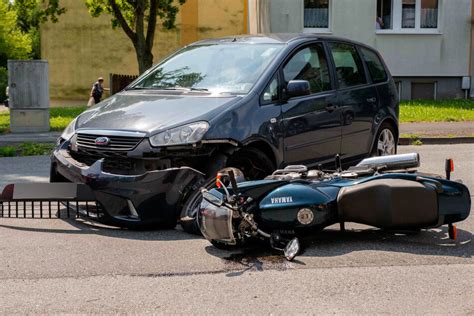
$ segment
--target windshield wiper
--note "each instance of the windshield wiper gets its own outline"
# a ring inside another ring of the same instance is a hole
[[[191,87],[191,88],[175,86],[177,87],[164,87],[156,86],[153,86],[149,87],[132,87],[126,90],[163,90],[182,91],[200,91],[205,92],[210,91],[206,88],[195,88]]]
[[[136,87],[131,87],[124,90],[143,90],[148,89],[150,88],[144,87],[138,87],[134,86]]]
[[[185,87],[181,87],[177,86],[175,87],[171,87],[161,88],[164,90],[169,90],[186,91],[209,91],[208,89],[204,88],[199,88],[189,87],[191,88]]]

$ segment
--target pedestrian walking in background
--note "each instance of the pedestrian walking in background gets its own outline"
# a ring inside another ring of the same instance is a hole
[[[104,89],[103,84],[104,80],[103,77],[99,77],[97,81],[93,85],[90,95],[90,100],[89,98],[88,106],[91,106],[100,102],[104,91],[108,91],[111,89],[105,88]]]

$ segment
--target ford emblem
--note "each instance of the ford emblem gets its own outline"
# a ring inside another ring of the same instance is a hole
[[[99,137],[95,139],[95,145],[100,146],[106,146],[110,144],[110,139],[107,137]]]

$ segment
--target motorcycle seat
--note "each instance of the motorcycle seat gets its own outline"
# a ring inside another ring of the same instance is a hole
[[[439,218],[438,209],[438,200],[436,190],[433,186],[425,185],[419,182],[402,179],[378,179],[355,185],[342,188],[338,194],[337,201],[339,219],[344,222],[354,222],[382,228],[395,228],[424,227],[437,224]]]

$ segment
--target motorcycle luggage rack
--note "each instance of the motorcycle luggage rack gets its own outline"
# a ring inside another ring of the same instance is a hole
[[[95,199],[90,188],[83,184],[63,183],[41,183],[37,184],[21,184],[9,185],[5,188],[0,196],[0,218],[50,219],[57,218],[87,217],[93,219],[97,219],[103,216],[104,212],[101,206]]]

